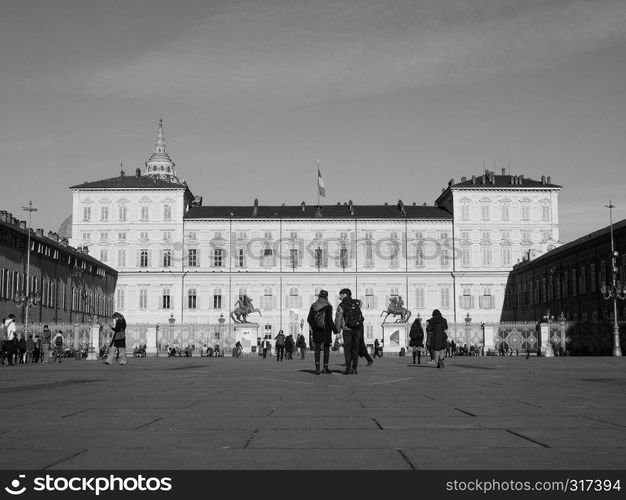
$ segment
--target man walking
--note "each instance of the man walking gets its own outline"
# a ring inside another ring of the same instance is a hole
[[[332,340],[332,333],[338,333],[332,318],[332,306],[328,301],[328,292],[325,290],[320,290],[318,294],[318,299],[312,304],[307,318],[307,322],[311,328],[314,347],[314,351],[316,375],[320,375],[320,353],[323,348],[324,352],[323,363],[323,372],[330,375],[329,362],[329,357],[330,347]]]
[[[112,315],[115,322],[113,328],[113,332],[112,344],[109,350],[108,356],[104,364],[111,365],[116,357],[116,350],[119,352],[119,365],[126,365],[126,347],[125,336],[126,322],[124,317],[120,312],[116,312]]]
[[[342,332],[344,343],[344,353],[346,365],[343,375],[353,374],[357,374],[360,342],[363,334],[363,326],[364,318],[361,311],[360,301],[352,298],[352,294],[350,288],[343,288],[339,293],[341,301],[337,308],[335,319],[335,327],[338,332]]]
[[[5,354],[8,359],[8,365],[14,365],[14,360],[16,349],[17,342],[16,335],[15,314],[9,314],[7,319],[5,321],[4,325],[6,333],[6,341],[4,342],[5,350]]]
[[[47,363],[49,359],[50,355],[50,348],[52,333],[50,329],[47,324],[45,324],[42,333],[42,339],[41,343],[42,347],[41,360],[42,362]]]

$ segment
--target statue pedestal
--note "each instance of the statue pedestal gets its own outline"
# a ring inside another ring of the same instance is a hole
[[[259,325],[256,323],[238,323],[234,325],[234,330],[235,342],[239,341],[242,346],[243,354],[256,353],[257,349],[257,338]]]
[[[396,356],[400,354],[400,350],[403,348],[407,349],[408,341],[408,331],[410,328],[406,322],[386,322],[381,325],[383,332],[383,349],[384,355]]]

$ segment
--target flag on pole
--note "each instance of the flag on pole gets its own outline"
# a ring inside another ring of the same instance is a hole
[[[319,161],[318,163],[318,192],[320,196],[325,197],[325,189],[324,185],[319,166]]]

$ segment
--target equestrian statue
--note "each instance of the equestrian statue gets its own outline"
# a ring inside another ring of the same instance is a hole
[[[252,299],[245,294],[243,295],[239,295],[239,299],[236,303],[237,307],[230,313],[230,316],[235,323],[250,323],[247,320],[247,316],[252,313],[258,313],[262,316],[260,309],[254,307],[252,303]]]
[[[384,323],[389,315],[395,316],[399,315],[401,317],[394,322],[407,322],[411,315],[411,311],[402,306],[404,305],[402,298],[394,296],[390,298],[390,302],[386,311],[382,311],[380,316],[386,313],[383,323]]]

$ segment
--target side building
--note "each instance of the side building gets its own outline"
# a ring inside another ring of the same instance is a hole
[[[295,335],[319,289],[329,290],[331,302],[336,305],[340,288],[349,287],[363,303],[367,327],[365,334],[368,344],[380,336],[380,326],[392,298],[400,298],[414,316],[428,317],[436,307],[452,321],[462,322],[468,314],[476,321],[500,321],[506,283],[514,263],[529,253],[539,255],[558,244],[558,195],[560,188],[545,177],[540,181],[486,171],[483,175],[450,183],[432,206],[398,202],[379,205],[361,205],[349,201],[335,205],[264,206],[256,200],[249,205],[203,206],[201,197],[194,196],[185,182],[180,180],[166,151],[162,123],[159,124],[154,151],[142,171],[72,186],[73,206],[71,243],[89,247],[91,254],[120,271],[115,307],[123,312],[129,321],[166,324],[170,318],[179,323],[216,323],[221,316],[228,321],[240,295],[248,295],[260,312],[249,315],[247,320],[259,323],[259,335],[274,336],[279,328]]]
[[[567,321],[582,322],[610,321],[613,316],[613,301],[604,299],[601,288],[603,284],[610,286],[612,282],[611,232],[609,226],[577,239],[536,258],[528,259],[515,265],[509,277],[503,314],[517,321],[536,321],[543,318],[548,310],[557,319],[562,312]],[[613,225],[614,248],[617,253],[616,260],[617,279],[622,283],[626,283],[626,218]],[[618,318],[624,319],[626,315],[626,301],[618,300]]]
[[[84,323],[92,320],[110,321],[113,310],[113,301],[118,274],[116,270],[100,262],[80,249],[70,247],[66,239],[53,232],[44,233],[43,229],[31,230],[30,269],[27,273],[28,251],[28,230],[25,221],[20,221],[7,211],[0,211],[0,315],[5,318],[12,313],[18,322],[24,322],[26,309],[23,299],[27,289],[36,300],[28,309],[29,323]],[[27,288],[27,274],[30,282]]]

